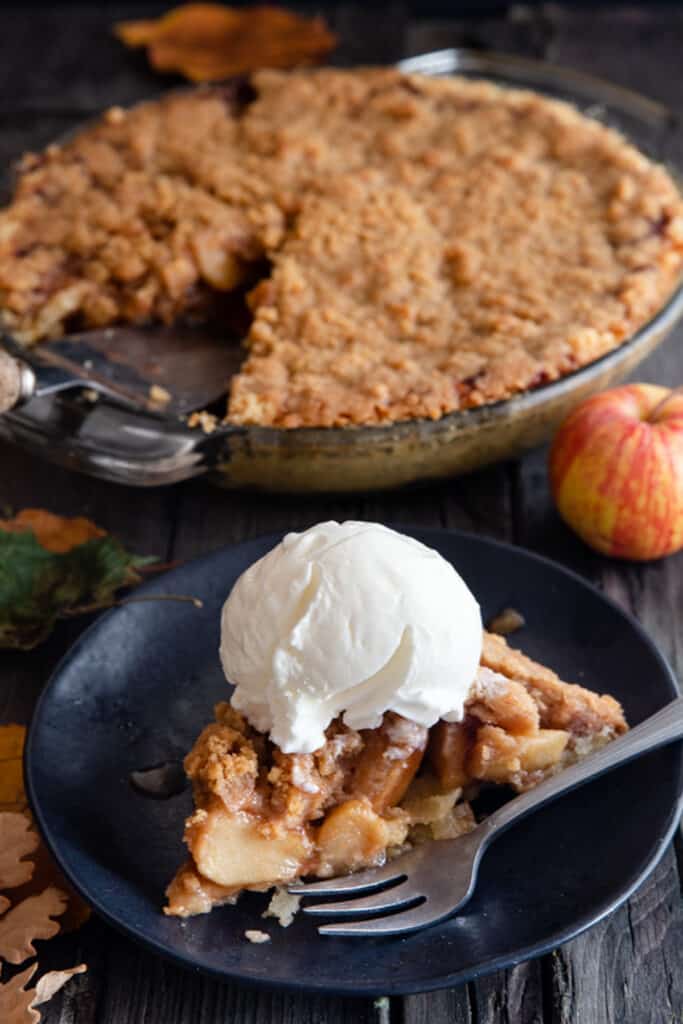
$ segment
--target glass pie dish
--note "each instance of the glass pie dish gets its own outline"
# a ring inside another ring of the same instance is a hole
[[[622,379],[663,340],[683,314],[683,286],[681,282],[655,316],[617,348],[572,373],[502,401],[450,413],[437,420],[415,419],[382,426],[314,427],[280,428],[223,424],[208,434],[167,418],[125,410],[103,399],[95,403],[76,393],[37,398],[0,418],[0,435],[47,459],[87,473],[135,486],[156,486],[207,473],[220,485],[276,491],[347,491],[381,489],[462,473],[515,455],[544,441],[567,412],[583,398]],[[676,147],[681,145],[676,116],[667,108],[627,90],[570,70],[520,58],[459,50],[445,50],[403,60],[399,69],[414,73],[485,78],[502,85],[532,88],[541,94],[570,101],[585,114],[615,127],[640,149],[677,173]]]

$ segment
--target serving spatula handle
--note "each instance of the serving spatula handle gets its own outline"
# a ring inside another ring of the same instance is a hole
[[[15,358],[4,349],[0,348],[0,414],[10,411],[17,405],[31,397],[35,390],[36,382],[35,374],[29,365]]]
[[[87,387],[109,397],[118,403],[135,410],[157,411],[157,407],[149,400],[115,382],[111,382],[92,372],[84,374],[80,367],[46,346],[40,353],[40,357],[34,366],[0,346],[0,415],[9,412],[33,397],[42,397],[74,389]]]

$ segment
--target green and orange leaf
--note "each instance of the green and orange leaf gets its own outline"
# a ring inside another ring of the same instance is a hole
[[[140,582],[139,569],[155,559],[133,556],[114,538],[85,518],[64,518],[39,509],[27,509],[11,519],[0,520],[0,648],[31,649],[48,637],[57,619],[111,605],[118,590]]]

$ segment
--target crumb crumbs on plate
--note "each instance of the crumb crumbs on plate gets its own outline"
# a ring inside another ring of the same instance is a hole
[[[276,887],[267,908],[262,915],[263,918],[272,917],[276,919],[283,928],[289,927],[300,907],[301,897],[289,893],[285,887]]]
[[[219,422],[217,416],[204,410],[191,413],[187,420],[187,425],[191,428],[195,428],[199,427],[206,434],[211,434],[216,430]]]
[[[156,384],[152,384],[149,388],[149,392],[148,392],[150,401],[153,405],[162,407],[168,404],[171,400],[171,395],[168,390]]]
[[[524,627],[526,623],[524,616],[514,608],[509,607],[505,608],[489,622],[487,627],[490,632],[505,636],[510,634]]]
[[[255,929],[247,929],[244,933],[245,938],[250,942],[256,944],[263,944],[271,941],[271,936],[267,933],[263,931]]]

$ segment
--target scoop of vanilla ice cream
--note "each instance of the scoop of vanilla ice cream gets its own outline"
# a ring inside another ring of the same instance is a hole
[[[457,722],[478,667],[482,643],[482,624],[478,603],[456,570],[437,552],[411,538],[373,522],[325,522],[300,533],[291,533],[239,577],[222,610],[220,655],[227,679],[236,686],[231,703],[286,753],[310,753],[323,744],[325,727],[342,712],[344,722],[354,729],[376,728],[389,709],[428,728],[441,718]]]

